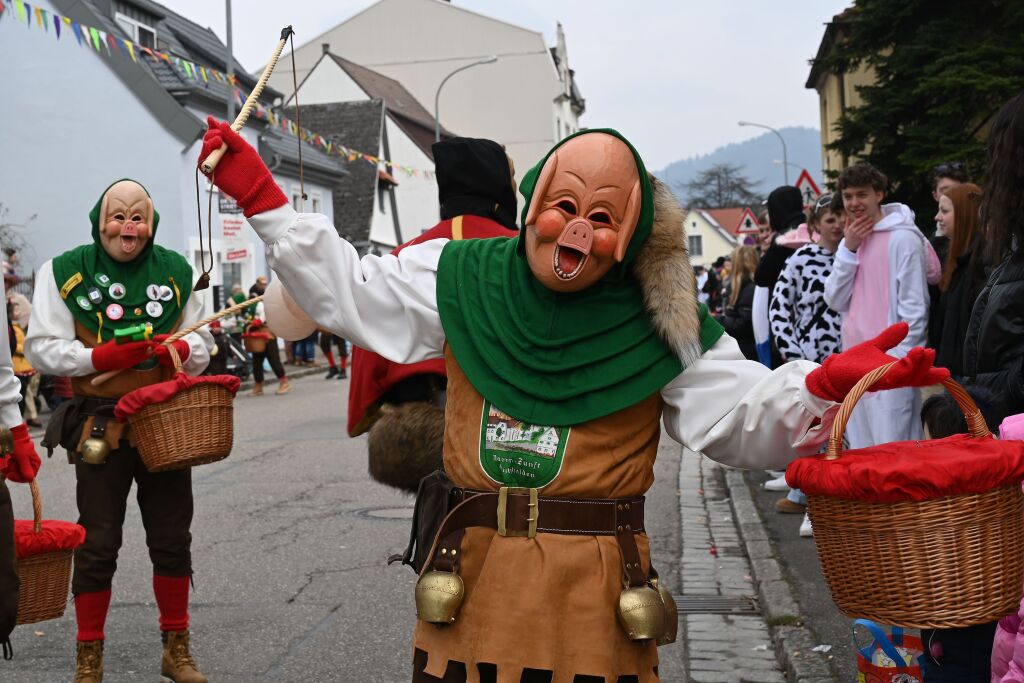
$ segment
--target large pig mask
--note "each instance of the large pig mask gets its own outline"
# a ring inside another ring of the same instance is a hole
[[[137,183],[129,180],[116,182],[106,191],[101,203],[99,221],[99,236],[102,247],[113,260],[124,263],[131,261],[143,251],[152,234],[153,204],[145,189]]]
[[[532,273],[548,289],[560,292],[574,292],[586,289],[601,279],[613,266],[623,261],[641,209],[641,184],[636,162],[630,149],[624,142],[611,135],[595,132],[570,139],[552,153],[542,168],[526,216],[526,256]]]

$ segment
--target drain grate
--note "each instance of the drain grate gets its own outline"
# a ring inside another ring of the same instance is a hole
[[[689,595],[673,595],[679,614],[718,614],[759,615],[760,611],[756,598],[751,596]]]

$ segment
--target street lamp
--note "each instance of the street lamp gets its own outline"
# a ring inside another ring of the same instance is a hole
[[[782,165],[784,164],[789,167],[792,167],[801,171],[803,171],[803,168],[797,164],[782,160],[774,159],[771,163],[778,165]]]
[[[441,82],[435,94],[435,141],[440,141],[439,101],[439,97],[442,89],[445,84],[451,77],[460,72],[476,66],[497,62],[498,57],[493,55],[479,59],[472,63],[460,67],[449,73]]]
[[[786,185],[789,185],[788,178],[788,158],[786,145],[782,135],[778,130],[769,126],[762,124],[744,121],[739,121],[737,125],[744,126],[750,126],[762,128],[769,130],[776,134],[779,138],[782,144],[783,152],[783,159],[784,181]]]

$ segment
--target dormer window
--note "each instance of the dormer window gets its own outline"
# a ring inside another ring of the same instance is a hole
[[[118,24],[125,32],[130,40],[144,47],[152,49],[156,49],[156,31],[153,25],[147,23],[139,18],[130,16],[118,10],[115,14],[115,19]]]

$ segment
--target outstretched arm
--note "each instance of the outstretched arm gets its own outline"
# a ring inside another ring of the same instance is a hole
[[[444,336],[436,306],[436,267],[446,240],[436,240],[404,249],[399,256],[367,256],[360,259],[354,247],[340,237],[327,217],[316,214],[297,214],[291,207],[257,152],[227,124],[209,119],[200,160],[225,143],[228,149],[211,179],[221,190],[236,200],[250,223],[268,247],[268,261],[298,305],[321,326],[394,362],[409,363],[442,356]]]
[[[249,222],[268,246],[268,261],[296,302],[321,326],[363,348],[369,349],[394,362],[409,363],[442,356],[444,339],[436,304],[436,270],[441,251],[448,240],[438,239],[407,247],[397,256],[366,256],[360,259],[354,247],[339,236],[328,218],[318,214],[299,214],[287,205],[249,217]]]

